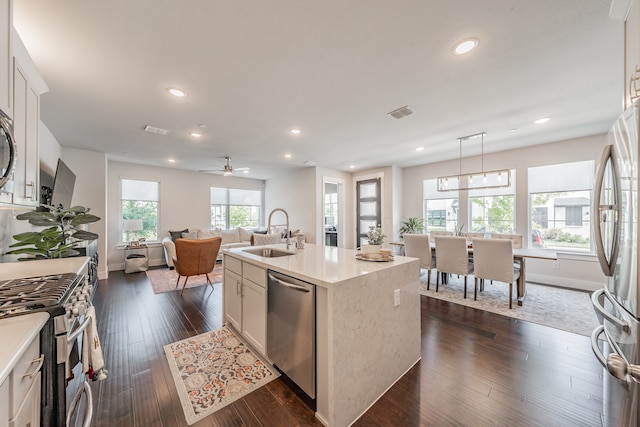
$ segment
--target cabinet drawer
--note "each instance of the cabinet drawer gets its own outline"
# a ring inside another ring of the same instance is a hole
[[[7,378],[0,386],[0,427],[8,427],[9,419],[9,379]]]
[[[41,380],[41,374],[39,371],[34,377],[34,383],[21,403],[15,416],[9,422],[9,427],[17,427],[30,426],[34,427],[40,425],[40,416]]]
[[[242,275],[242,263],[243,262],[238,259],[228,256],[224,256],[224,268],[234,272],[235,273],[239,275]]]
[[[264,288],[266,288],[266,270],[264,269],[245,262],[243,266],[243,278],[247,279]]]
[[[15,417],[20,406],[35,380],[40,378],[37,374],[40,370],[42,365],[40,359],[39,337],[36,335],[16,364],[10,376],[10,404],[9,410],[10,418]]]

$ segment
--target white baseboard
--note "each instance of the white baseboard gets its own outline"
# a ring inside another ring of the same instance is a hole
[[[575,279],[550,275],[531,273],[526,274],[526,281],[529,282],[544,284],[574,289],[589,291],[594,291],[603,287],[604,283],[597,281],[589,281],[582,279]]]

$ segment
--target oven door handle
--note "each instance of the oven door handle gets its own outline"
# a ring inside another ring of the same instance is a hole
[[[86,395],[86,408],[85,412],[82,427],[90,427],[93,415],[93,405],[92,392],[90,387],[88,383],[85,378],[82,386],[78,391],[74,397],[69,407],[66,420],[66,426],[69,427],[71,424],[71,420],[74,412],[80,400],[83,393]]]
[[[89,324],[91,320],[91,318],[87,316],[83,322],[74,330],[70,331],[67,335],[67,343],[71,343],[86,329]]]

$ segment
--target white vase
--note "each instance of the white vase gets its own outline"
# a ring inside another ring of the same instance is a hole
[[[376,254],[380,252],[381,245],[362,245],[361,248],[361,253],[366,254]]]

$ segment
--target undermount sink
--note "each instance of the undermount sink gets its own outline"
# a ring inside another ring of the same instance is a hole
[[[244,252],[258,256],[271,258],[278,257],[286,256],[295,255],[295,253],[289,252],[282,250],[271,248],[257,248],[253,249],[243,249]]]

